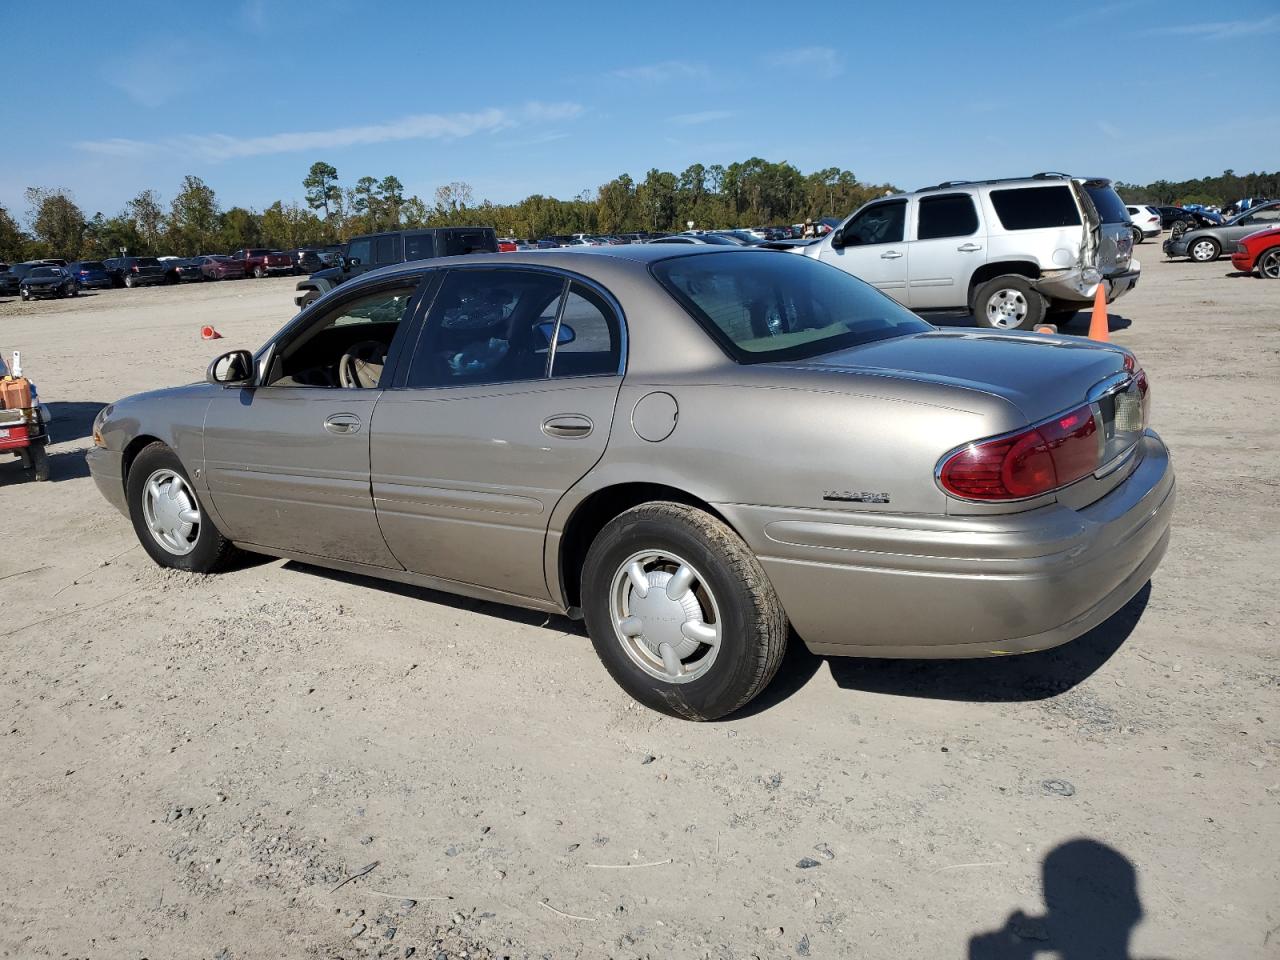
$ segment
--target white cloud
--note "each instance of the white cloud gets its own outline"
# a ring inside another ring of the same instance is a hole
[[[309,131],[285,132],[261,136],[243,137],[221,134],[187,134],[155,141],[144,141],[121,138],[77,142],[75,146],[78,150],[105,155],[134,157],[155,153],[173,153],[210,162],[292,152],[338,149],[351,146],[420,139],[449,141],[486,133],[558,122],[573,119],[581,114],[583,107],[574,103],[530,102],[515,108],[491,108],[477,112],[445,114],[432,113],[411,115],[387,123]]]
[[[812,46],[774,52],[763,57],[765,64],[771,67],[793,69],[800,75],[818,76],[827,79],[835,78],[844,72],[844,60],[835,49],[823,46]]]
[[[616,69],[611,72],[614,77],[625,80],[652,83],[678,79],[695,79],[708,77],[710,72],[706,64],[681,60],[669,60],[656,63]]]
[[[1153,28],[1146,32],[1152,35],[1177,36],[1189,36],[1212,40],[1232,40],[1280,32],[1280,13],[1257,20],[1240,20],[1212,21]]]
[[[709,110],[698,112],[675,115],[667,119],[672,123],[683,126],[693,126],[728,119],[735,115],[735,111],[725,110]]]

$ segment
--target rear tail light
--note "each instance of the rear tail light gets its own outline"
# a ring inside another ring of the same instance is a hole
[[[1101,450],[1092,405],[1084,405],[1049,421],[1011,436],[971,444],[952,454],[942,463],[938,481],[947,492],[964,499],[990,501],[1026,499],[1046,493],[1086,476],[1100,466]]]

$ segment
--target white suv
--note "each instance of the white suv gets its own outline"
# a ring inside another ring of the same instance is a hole
[[[1026,178],[972,182],[949,182],[905,194],[891,195],[865,204],[826,237],[799,250],[856,275],[914,310],[971,310],[980,326],[1007,329],[1028,329],[1045,320],[1062,322],[1091,301],[1100,282],[1110,303],[1137,284],[1141,267],[1131,256],[1133,243],[1129,213],[1107,179],[1041,174]]]
[[[1157,237],[1162,233],[1162,223],[1160,211],[1150,205],[1127,205],[1126,210],[1130,216],[1132,226],[1131,230],[1135,245],[1146,239]]]

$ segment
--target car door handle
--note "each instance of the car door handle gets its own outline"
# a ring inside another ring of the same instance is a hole
[[[887,251],[881,254],[881,259],[894,259],[901,258],[903,254],[896,251]]]
[[[591,419],[582,415],[557,415],[543,421],[541,429],[548,436],[560,438],[585,438],[591,434],[594,425]]]
[[[957,247],[957,250],[961,252],[974,252],[982,250],[982,245],[976,243],[968,242]]]
[[[360,418],[352,414],[344,413],[330,415],[324,420],[324,428],[329,432],[336,435],[354,434],[360,430],[361,424]]]

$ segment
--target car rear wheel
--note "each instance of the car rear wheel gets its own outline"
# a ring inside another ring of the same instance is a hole
[[[126,275],[124,278],[124,283],[125,287],[129,288],[133,288],[135,285],[134,279],[132,275]]]
[[[260,266],[256,266],[253,270],[253,277],[260,279],[266,277],[266,272],[264,268]]]
[[[20,290],[20,299],[23,301],[28,301],[31,299],[31,295],[27,289],[24,288]]]
[[[208,518],[197,497],[190,479],[176,454],[162,442],[155,442],[145,448],[131,464],[127,479],[127,498],[131,520],[142,546],[155,562],[162,566],[199,573],[209,573],[221,567],[234,552],[234,548]]]
[[[302,310],[307,308],[321,296],[320,292],[312,290],[306,293],[301,300],[299,305],[299,309]]]
[[[1043,320],[1046,304],[1042,295],[1032,287],[1028,279],[1018,275],[1007,275],[991,279],[980,287],[975,298],[974,309],[975,320],[979,326],[995,329],[1020,330],[1031,329]]]
[[[1280,279],[1280,247],[1275,247],[1263,253],[1258,261],[1258,272],[1260,277],[1266,279]]]
[[[1214,261],[1220,256],[1220,246],[1213,238],[1203,237],[1192,241],[1188,250],[1190,258],[1196,262],[1205,263]]]
[[[1131,227],[1131,232],[1134,246],[1142,243],[1144,239],[1144,235],[1141,229],[1135,227]]]
[[[633,508],[613,519],[597,536],[586,557],[581,588],[584,617],[596,652],[615,681],[636,700],[656,711],[693,720],[713,720],[736,711],[763,690],[776,672],[784,653],[788,631],[786,615],[759,562],[727,524],[700,510],[673,502],[653,502]]]

